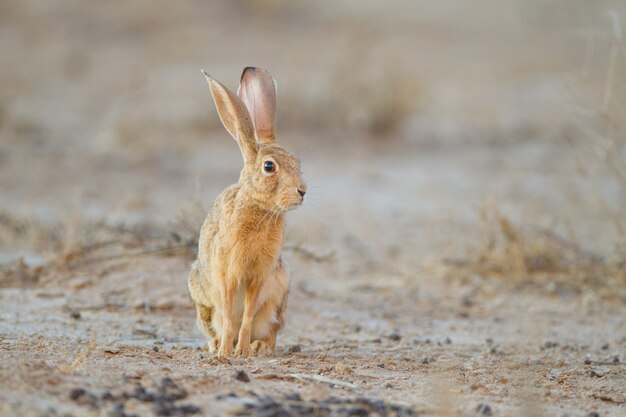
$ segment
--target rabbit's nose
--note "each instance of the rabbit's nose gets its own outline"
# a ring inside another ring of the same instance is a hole
[[[306,193],[306,191],[299,188],[297,190],[299,194],[302,197],[300,198],[304,198],[304,197]]]

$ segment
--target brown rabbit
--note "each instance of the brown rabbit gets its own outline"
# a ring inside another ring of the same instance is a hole
[[[275,128],[276,86],[268,71],[258,68],[246,67],[242,74],[237,95],[205,73],[220,118],[224,126],[237,142],[243,155],[244,165],[237,183],[227,188],[216,200],[201,229],[198,256],[192,267],[188,280],[189,292],[196,305],[198,326],[210,337],[209,351],[218,349],[218,356],[230,355],[236,342],[235,354],[243,356],[269,354],[275,349],[276,333],[283,327],[290,279],[286,264],[281,259],[280,253],[283,243],[286,211],[301,205],[306,191],[306,186],[301,176],[299,161],[276,143]]]

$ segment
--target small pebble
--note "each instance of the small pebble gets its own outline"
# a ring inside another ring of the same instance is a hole
[[[476,409],[476,412],[482,415],[488,416],[492,416],[492,411],[491,407],[487,404],[482,403],[478,405]]]
[[[553,368],[552,370],[551,368],[549,375],[550,379],[554,379],[552,380],[558,379],[563,372],[563,370],[559,368]]]
[[[606,344],[602,345],[601,349],[604,350],[608,350],[610,345],[608,344],[610,343],[604,343]]]
[[[388,336],[389,339],[393,341],[398,341],[402,338],[400,334],[396,332],[394,332]]]
[[[111,392],[107,391],[102,394],[101,399],[104,401],[113,401],[115,398]]]
[[[611,369],[607,367],[593,367],[590,372],[590,376],[600,378],[606,375],[611,372]]]
[[[72,319],[77,320],[81,319],[81,313],[77,311],[72,311],[70,315]]]
[[[246,382],[244,383],[250,382],[250,378],[248,374],[245,371],[241,370],[237,370],[235,374],[235,379],[239,381]]]
[[[430,363],[430,361],[428,357],[426,357],[422,359],[421,364],[425,364],[426,365]]]
[[[591,359],[588,357],[586,357],[584,361],[584,364],[588,365],[592,363]]]
[[[446,337],[445,342],[447,344],[452,344],[452,342],[450,338],[448,337]]]
[[[74,401],[75,401],[86,394],[86,390],[82,388],[74,388],[76,389],[72,389],[70,393],[70,399]]]
[[[301,396],[297,393],[293,393],[285,396],[285,399],[291,401],[302,401],[302,400]]]
[[[108,417],[127,417],[127,415],[125,412],[125,407],[124,403],[117,403],[111,412],[109,412]]]
[[[289,353],[296,353],[301,352],[301,345],[297,344],[290,346],[287,351]]]
[[[600,417],[600,414],[598,412],[594,411],[590,412],[589,412],[587,416],[590,417]]]

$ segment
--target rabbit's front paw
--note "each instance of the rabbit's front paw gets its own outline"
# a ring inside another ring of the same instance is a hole
[[[265,341],[261,340],[255,340],[251,345],[252,354],[255,356],[267,356],[271,354],[273,350],[270,345],[270,344]]]
[[[235,355],[237,356],[248,357],[250,354],[250,345],[248,344],[244,344],[238,343],[235,350]]]
[[[231,356],[233,348],[232,344],[225,344],[222,342],[217,353],[217,357],[222,357]]]

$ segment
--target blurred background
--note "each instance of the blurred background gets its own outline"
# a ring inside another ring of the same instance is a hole
[[[309,190],[303,207],[289,213],[284,254],[294,270],[289,309],[275,360],[236,362],[253,375],[248,388],[277,393],[300,391],[306,396],[350,395],[410,402],[421,410],[449,410],[439,415],[458,416],[486,401],[513,415],[535,415],[539,397],[554,415],[620,415],[624,402],[626,271],[626,4],[623,0],[327,1],[275,0],[181,1],[0,0],[0,351],[0,415],[57,416],[48,409],[105,413],[110,403],[67,402],[68,393],[80,384],[96,393],[141,381],[148,387],[165,374],[186,385],[194,403],[211,411],[224,402],[213,401],[212,393],[242,389],[229,368],[201,352],[205,339],[194,329],[194,310],[186,289],[186,277],[195,254],[199,227],[217,195],[236,180],[243,163],[238,148],[219,121],[202,68],[234,91],[245,66],[266,67],[278,83],[278,142],[301,159]],[[319,375],[340,381],[331,392]]]
[[[204,216],[217,194],[236,179],[242,164],[238,150],[219,122],[201,68],[235,90],[243,66],[267,67],[278,81],[279,142],[301,158],[311,188],[306,207],[290,215],[289,239],[337,252],[349,272],[355,253],[367,253],[370,267],[411,270],[427,259],[461,259],[477,247],[491,251],[499,236],[510,242],[502,221],[514,228],[529,228],[552,237],[538,245],[559,252],[528,262],[558,264],[572,246],[596,259],[623,254],[626,191],[624,126],[625,70],[622,24],[626,11],[623,2],[549,1],[409,2],[318,2],[262,0],[219,2],[82,2],[45,0],[1,3],[0,66],[0,195],[4,260],[30,254],[36,260],[45,249],[92,242],[89,224],[142,225],[162,233],[178,228],[175,234],[192,242]]]

